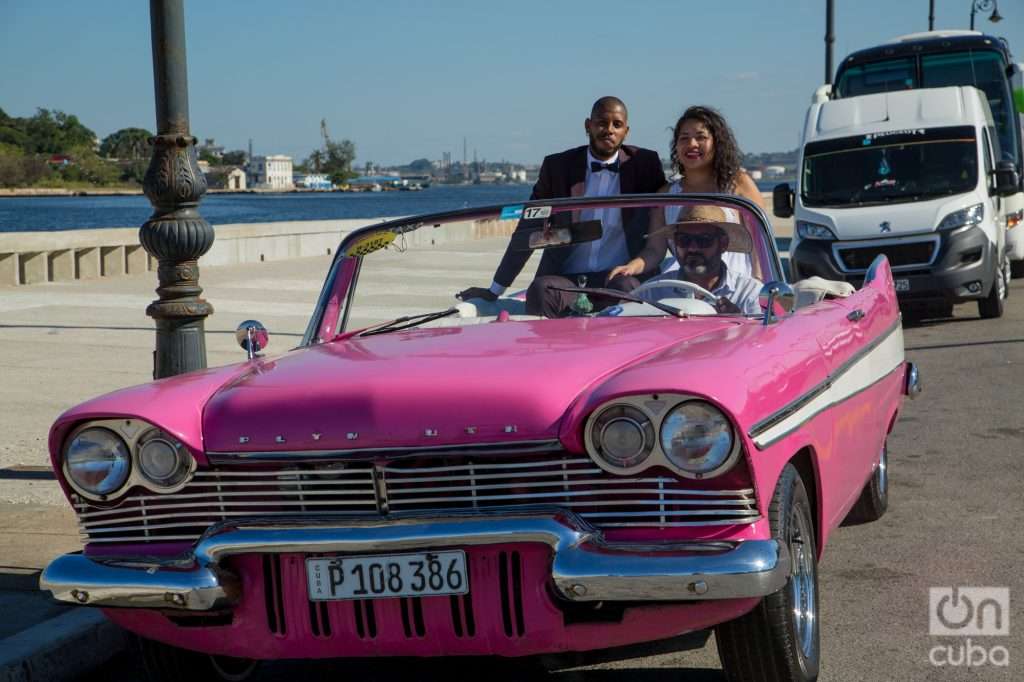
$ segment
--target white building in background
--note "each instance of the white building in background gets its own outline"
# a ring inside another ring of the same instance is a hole
[[[293,162],[291,156],[281,155],[269,155],[267,156],[253,156],[247,165],[246,170],[251,186],[257,189],[270,189],[289,190],[294,188],[293,177]]]
[[[293,182],[295,186],[318,190],[329,190],[333,189],[333,184],[327,174],[315,173],[306,174],[296,173],[293,176]]]
[[[247,186],[247,180],[245,172],[238,168],[233,168],[226,174],[226,188],[232,190],[245,190]]]
[[[779,165],[768,165],[763,167],[763,173],[764,177],[777,177],[786,174],[786,167]]]

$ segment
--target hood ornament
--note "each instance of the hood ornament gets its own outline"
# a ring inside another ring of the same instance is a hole
[[[891,233],[891,225],[889,221],[882,221],[879,226],[881,233]]]

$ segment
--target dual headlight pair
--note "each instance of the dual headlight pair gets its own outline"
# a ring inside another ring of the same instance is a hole
[[[731,468],[739,456],[739,446],[730,420],[722,411],[708,402],[685,396],[660,395],[625,397],[596,411],[588,421],[585,432],[586,447],[600,467],[612,473],[629,475],[659,464],[685,477],[697,479],[717,476]]]
[[[67,479],[74,489],[88,499],[105,500],[135,484],[141,485],[157,492],[172,492],[184,485],[195,469],[195,460],[181,443],[159,429],[139,420],[122,419],[89,422],[78,427],[66,441],[63,453],[63,468]]]

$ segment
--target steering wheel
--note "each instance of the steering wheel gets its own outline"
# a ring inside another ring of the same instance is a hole
[[[669,287],[677,289],[684,289],[695,298],[699,298],[709,303],[713,306],[717,305],[719,298],[711,292],[704,288],[691,282],[674,279],[663,279],[661,280],[653,280],[642,284],[630,292],[634,295],[638,295],[649,290],[662,287]]]

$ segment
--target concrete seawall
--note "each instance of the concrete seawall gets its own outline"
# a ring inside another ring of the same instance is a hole
[[[157,270],[157,261],[148,255],[139,242],[139,227],[74,230],[0,233],[0,288],[15,286],[119,276]],[[216,225],[214,246],[200,259],[200,266],[216,266],[263,262],[332,254],[344,236],[355,229],[387,218],[350,219]],[[516,220],[454,223],[430,230],[418,230],[408,236],[414,243],[424,239],[437,243],[472,240],[512,234]],[[792,220],[773,219],[776,237],[789,237],[792,233]],[[764,200],[770,207],[771,197],[767,193]]]
[[[0,233],[0,287],[118,276],[156,270],[158,264],[140,245],[138,227],[58,231]],[[332,254],[344,236],[355,229],[387,218],[373,219],[326,220],[223,225],[216,226],[214,246],[200,260],[201,267],[263,262]],[[456,223],[412,233],[407,237],[412,241],[427,240],[438,244],[451,241],[464,241],[511,234],[517,221],[506,220]]]

